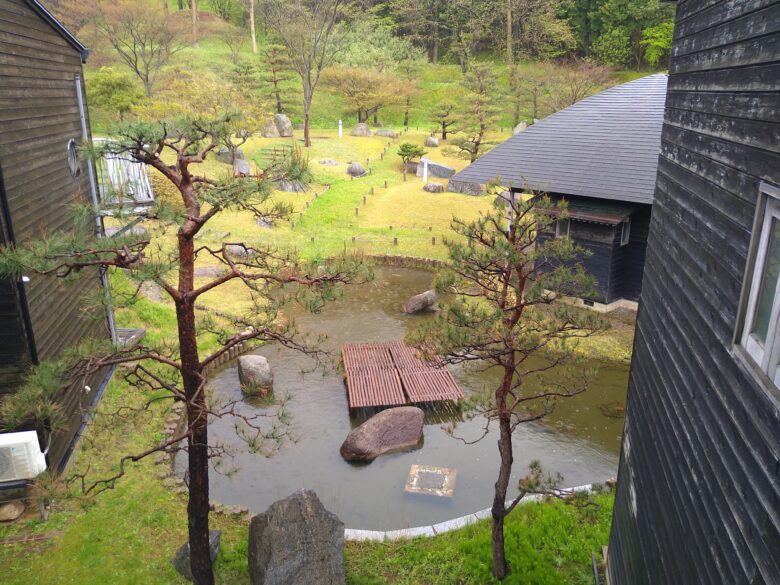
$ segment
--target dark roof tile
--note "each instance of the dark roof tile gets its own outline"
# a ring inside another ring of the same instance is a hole
[[[667,74],[655,74],[608,89],[549,116],[510,138],[452,177],[451,181],[483,184],[500,177],[505,185],[521,188],[526,186],[555,193],[651,204],[653,199],[663,123],[667,81]]]

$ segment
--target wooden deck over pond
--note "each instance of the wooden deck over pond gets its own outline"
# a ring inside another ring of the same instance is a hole
[[[346,379],[349,405],[350,409],[427,403],[443,401],[457,401],[464,397],[463,392],[443,362],[431,363],[420,358],[413,349],[398,341],[381,343],[345,344],[341,347]]]

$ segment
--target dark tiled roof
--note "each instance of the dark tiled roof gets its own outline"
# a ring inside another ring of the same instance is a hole
[[[37,0],[26,0],[26,3],[45,21],[49,24],[67,41],[77,50],[81,53],[82,61],[86,61],[90,50],[84,46],[65,26],[56,19],[42,3]]]
[[[504,185],[520,188],[529,187],[556,193],[649,204],[653,201],[666,93],[667,74],[655,74],[608,89],[549,116],[510,138],[452,177],[451,181],[484,184],[500,176]]]

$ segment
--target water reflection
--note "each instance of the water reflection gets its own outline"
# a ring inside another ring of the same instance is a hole
[[[349,415],[344,383],[338,371],[311,371],[312,359],[280,346],[267,346],[257,351],[268,358],[274,368],[276,394],[288,397],[288,408],[293,417],[292,432],[296,441],[288,441],[270,458],[250,453],[236,434],[235,421],[229,418],[212,421],[211,429],[212,440],[233,447],[235,472],[228,476],[212,472],[211,497],[226,504],[246,505],[254,512],[261,512],[271,503],[304,486],[315,490],[326,506],[352,528],[393,529],[434,523],[489,507],[498,464],[495,432],[471,446],[448,435],[444,428],[454,414],[435,410],[427,412],[423,447],[410,452],[382,456],[369,465],[354,466],[342,460],[338,449],[351,428],[362,421]],[[545,422],[522,425],[515,433],[515,477],[519,478],[532,460],[539,459],[547,471],[561,473],[567,486],[605,480],[616,473],[622,420],[619,411],[625,400],[628,368],[603,365],[595,383],[585,394],[563,401]],[[430,287],[432,275],[424,271],[395,268],[378,269],[375,283],[351,288],[344,298],[327,306],[318,316],[286,310],[305,332],[329,335],[323,346],[335,351],[342,342],[367,342],[399,339],[422,317],[404,315],[399,308],[408,297]],[[457,479],[452,499],[403,492],[412,463],[457,469]],[[209,387],[213,397],[219,401],[241,399],[236,368],[232,366],[214,374]],[[466,393],[494,383],[495,373],[470,371],[460,367],[452,370]],[[484,418],[478,417],[458,424],[455,434],[469,441],[481,436]],[[256,408],[244,402],[243,413],[252,414]],[[601,411],[609,404],[608,417]]]

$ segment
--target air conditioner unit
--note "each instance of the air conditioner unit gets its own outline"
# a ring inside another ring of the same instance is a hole
[[[25,431],[12,433],[0,434],[0,482],[4,482],[36,478],[41,472],[45,471],[47,466],[45,456],[41,451],[36,431]]]

